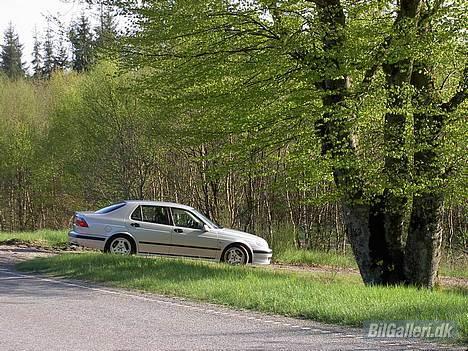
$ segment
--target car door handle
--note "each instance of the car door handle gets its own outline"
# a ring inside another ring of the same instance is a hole
[[[131,223],[131,226],[134,227],[140,227],[140,224],[138,223]]]
[[[183,233],[183,230],[179,228],[175,228],[174,231],[178,233]]]

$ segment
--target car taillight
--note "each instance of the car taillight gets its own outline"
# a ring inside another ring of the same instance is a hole
[[[80,216],[75,216],[74,223],[76,226],[83,227],[88,227],[88,224],[84,218]]]

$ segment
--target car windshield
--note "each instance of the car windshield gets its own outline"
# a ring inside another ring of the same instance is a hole
[[[198,211],[197,210],[193,210],[194,213],[201,219],[206,223],[207,223],[211,226],[216,229],[221,229],[224,228],[213,221],[209,219],[209,218]]]

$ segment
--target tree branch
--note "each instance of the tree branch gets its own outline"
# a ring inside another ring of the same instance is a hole
[[[443,111],[448,112],[452,112],[456,110],[460,104],[462,104],[467,97],[468,93],[468,64],[465,64],[465,67],[463,72],[463,76],[459,84],[458,90],[456,94],[447,102],[442,104],[441,107]]]

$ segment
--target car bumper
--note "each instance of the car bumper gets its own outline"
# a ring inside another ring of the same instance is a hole
[[[267,265],[271,263],[272,254],[272,250],[253,250],[253,255],[252,264],[259,265]]]
[[[72,244],[89,248],[104,250],[104,247],[106,238],[95,235],[78,233],[74,231],[70,231],[68,234],[68,240],[70,244]]]

